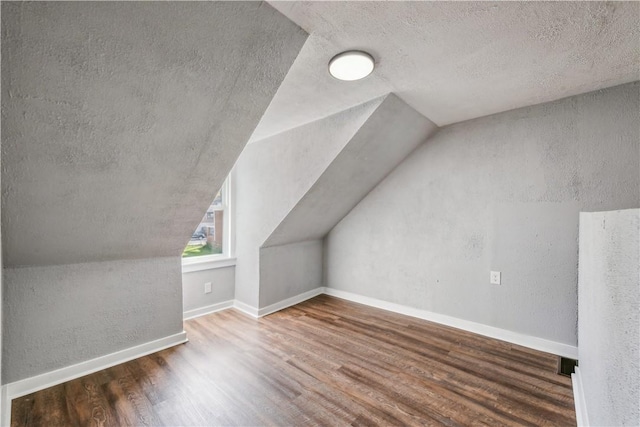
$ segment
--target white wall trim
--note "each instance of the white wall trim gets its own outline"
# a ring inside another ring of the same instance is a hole
[[[187,342],[186,331],[182,332],[159,339],[102,356],[52,371],[3,385],[2,390],[2,403],[3,407],[1,425],[6,426],[10,425],[11,416],[10,412],[11,406],[11,400],[68,381],[153,353]]]
[[[281,310],[286,308],[300,303],[323,293],[324,293],[325,289],[324,287],[319,287],[295,296],[288,298],[277,303],[272,304],[258,310],[258,317],[266,316],[267,315]]]
[[[582,380],[580,372],[579,367],[575,367],[575,372],[571,375],[572,381],[574,400],[576,415],[577,427],[588,427],[589,425],[585,398]]]
[[[206,256],[199,257],[183,258],[182,261],[182,274],[206,270],[229,267],[232,267],[236,265],[236,258],[225,257],[223,256],[215,255],[210,257]]]
[[[352,293],[328,287],[317,287],[317,288],[289,298],[274,304],[259,309],[234,299],[232,307],[254,318],[258,318],[297,304],[323,293],[329,295],[381,309],[426,320],[519,345],[552,354],[574,359],[578,359],[578,348],[574,346],[503,329],[445,315]],[[214,306],[202,308],[204,316],[206,309]],[[229,301],[220,304],[229,304]]]
[[[234,308],[256,319],[307,300],[323,293],[354,302],[430,321],[557,355],[577,359],[578,355],[577,347],[481,324],[474,322],[381,300],[327,287],[319,287],[260,309],[237,300],[231,300],[183,312],[183,319],[190,319],[230,308]],[[183,343],[188,340],[184,331],[177,334],[46,373],[1,386],[1,415],[0,425],[7,427],[10,423],[10,408],[12,399],[40,390],[116,365]],[[578,426],[588,426],[588,421],[580,377],[578,367],[572,376]]]
[[[234,308],[254,318],[259,318],[297,304],[321,294],[325,291],[325,287],[318,287],[311,290],[259,309],[237,300],[233,300],[233,308]]]
[[[258,311],[260,311],[256,308],[240,301],[238,300],[234,300],[233,308],[234,308],[254,318],[259,318]]]
[[[202,307],[186,311],[183,312],[183,320],[187,320],[213,313],[230,308],[234,306],[234,300],[230,300],[222,302]]]
[[[382,309],[426,320],[508,342],[541,351],[574,359],[578,358],[577,347],[515,332],[445,315],[381,300],[356,294],[332,288],[324,287],[325,294]]]

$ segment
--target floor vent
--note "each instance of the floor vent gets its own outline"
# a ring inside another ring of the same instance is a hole
[[[575,372],[575,367],[578,366],[578,360],[562,357],[558,357],[558,371],[557,373],[562,375],[571,376],[571,374]]]

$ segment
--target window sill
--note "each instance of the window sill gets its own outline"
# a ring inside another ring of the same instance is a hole
[[[205,256],[182,259],[182,274],[187,273],[200,271],[221,268],[235,266],[236,264],[236,258],[228,257],[217,255]]]

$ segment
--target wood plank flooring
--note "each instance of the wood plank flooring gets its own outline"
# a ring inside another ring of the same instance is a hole
[[[232,309],[187,321],[185,327],[190,341],[186,344],[169,349],[14,400],[12,404],[12,426],[115,426],[240,425],[245,426],[354,425],[411,426],[423,425],[468,426],[473,425],[576,426],[570,378],[555,374],[556,358],[551,355],[421,320],[322,295],[303,303],[257,320]]]

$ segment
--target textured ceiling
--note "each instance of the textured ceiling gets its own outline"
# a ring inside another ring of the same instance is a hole
[[[178,256],[258,123],[308,35],[264,2],[2,2],[2,246],[5,266],[64,264],[106,260]]]
[[[389,92],[395,93],[419,112],[440,126],[511,109],[544,102],[640,79],[640,3],[624,2],[506,2],[500,3],[478,2],[269,2],[276,8],[308,32],[310,36],[253,135],[253,141],[328,115]],[[373,53],[378,66],[372,75],[359,82],[339,82],[328,75],[327,66],[329,59],[338,52],[352,47]]]
[[[332,229],[382,180],[402,161],[425,140],[437,131],[437,127],[430,121],[422,116],[397,97],[390,93],[371,113],[313,184],[291,209],[287,215],[264,243],[264,247],[321,239]]]

